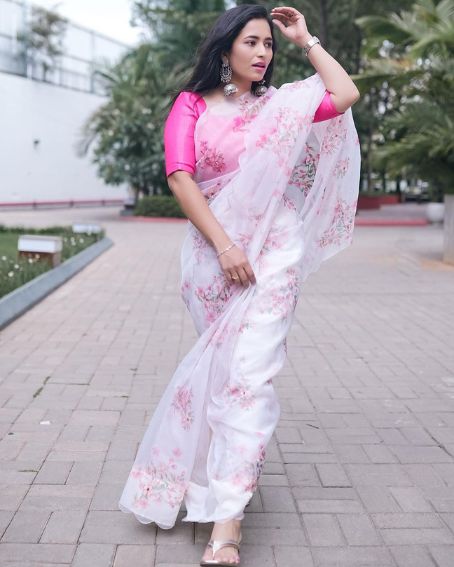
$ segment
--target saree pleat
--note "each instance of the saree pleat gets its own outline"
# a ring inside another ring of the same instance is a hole
[[[358,140],[350,108],[345,114],[325,123],[312,124],[314,113],[325,93],[325,85],[316,73],[307,79],[269,89],[235,124],[244,125],[244,150],[240,153],[236,170],[198,179],[199,188],[209,200],[209,206],[232,240],[244,249],[256,275],[257,283],[246,288],[226,282],[214,250],[191,223],[182,248],[182,295],[199,334],[199,339],[177,368],[158,405],[143,438],[119,503],[120,510],[133,513],[142,523],[154,522],[165,530],[173,526],[182,502],[186,504],[187,514],[183,521],[222,521],[243,517],[244,508],[256,489],[264,465],[266,448],[279,419],[279,405],[272,381],[285,361],[287,336],[303,282],[323,261],[351,243],[358,190],[360,157]],[[198,135],[210,135],[207,122]],[[220,165],[212,152],[210,165]]]

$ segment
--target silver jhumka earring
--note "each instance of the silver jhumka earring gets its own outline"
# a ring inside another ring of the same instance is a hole
[[[233,83],[230,82],[232,77],[232,70],[229,64],[222,62],[220,77],[222,83],[229,83],[224,86],[224,95],[229,96],[237,92],[238,90],[237,86]]]
[[[265,79],[261,79],[263,80],[259,81],[258,85],[254,90],[255,95],[258,96],[263,96],[267,91],[268,87],[266,87],[265,83]]]

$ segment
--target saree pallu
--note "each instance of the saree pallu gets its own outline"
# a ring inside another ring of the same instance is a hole
[[[119,509],[133,513],[141,523],[153,522],[165,530],[174,526],[181,503],[185,502],[187,514],[182,521],[219,522],[244,516],[243,510],[255,491],[264,465],[266,447],[277,424],[280,410],[272,380],[285,361],[287,336],[303,282],[321,263],[351,243],[359,188],[360,158],[359,142],[350,108],[340,116],[325,122],[313,123],[314,114],[325,93],[325,86],[317,73],[307,79],[271,88],[251,108],[251,118],[244,135],[244,145],[235,171],[198,181],[198,186],[207,199],[211,210],[232,240],[244,250],[256,276],[257,283],[246,288],[226,281],[213,248],[189,221],[181,256],[182,278],[181,291],[200,338],[179,365],[163,394],[146,431],[119,502]]]

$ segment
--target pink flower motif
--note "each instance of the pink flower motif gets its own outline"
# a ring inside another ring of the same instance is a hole
[[[226,167],[223,154],[208,146],[208,142],[204,140],[200,142],[200,150],[201,154],[200,163],[200,168],[209,167],[220,174]]]
[[[136,493],[134,499],[134,504],[137,508],[146,509],[153,502],[159,503],[164,501],[172,507],[180,506],[188,485],[185,469],[175,470],[179,468],[170,457],[167,462],[161,461],[155,464],[151,463],[145,466],[138,466],[133,468],[131,472],[131,477],[137,480],[136,487]]]
[[[199,286],[196,290],[196,296],[203,304],[205,311],[205,316],[208,323],[213,323],[223,311],[226,304],[232,296],[232,287],[223,274],[214,276],[212,283],[205,287]]]
[[[175,412],[180,414],[180,421],[182,426],[184,430],[189,430],[192,423],[194,419],[194,414],[192,408],[192,401],[193,393],[191,387],[187,388],[182,386],[178,387],[173,399],[171,406],[174,408]]]
[[[332,244],[340,244],[343,242],[348,242],[353,231],[355,214],[357,205],[357,199],[351,205],[342,200],[338,200],[335,209],[333,218],[329,227],[324,232],[318,240],[318,244],[321,249]]]
[[[225,398],[227,403],[239,403],[240,407],[244,409],[248,409],[252,408],[255,403],[255,397],[251,388],[249,382],[246,378],[242,377],[228,384],[224,393]]]
[[[242,487],[245,491],[254,492],[257,488],[259,478],[262,472],[265,461],[265,446],[261,443],[260,443],[256,454],[252,460],[246,460],[243,458],[239,467],[230,475],[229,480],[234,484]]]
[[[341,178],[345,176],[348,170],[349,166],[349,158],[347,158],[342,160],[342,159],[337,161],[336,164],[334,171],[334,175],[338,178]]]
[[[264,312],[274,313],[282,316],[283,319],[287,318],[291,312],[293,312],[296,306],[299,296],[299,279],[297,271],[293,268],[288,268],[286,271],[286,283],[275,289],[262,300],[261,311]]]

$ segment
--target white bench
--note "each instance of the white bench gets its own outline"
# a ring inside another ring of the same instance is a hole
[[[35,254],[39,254],[39,260],[44,260],[49,262],[54,267],[61,263],[61,255],[63,242],[61,236],[35,235],[29,235],[25,234],[20,236],[18,242],[18,255],[22,257],[30,257],[37,259]]]

